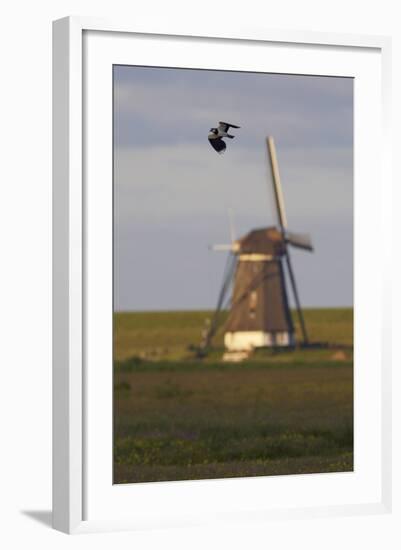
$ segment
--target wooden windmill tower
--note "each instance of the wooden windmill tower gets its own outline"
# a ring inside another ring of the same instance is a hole
[[[272,175],[275,204],[277,215],[277,226],[255,229],[229,245],[218,245],[214,248],[218,250],[229,250],[234,261],[223,284],[215,314],[205,343],[207,347],[218,327],[219,311],[223,308],[224,296],[229,289],[228,278],[233,277],[233,289],[229,315],[224,327],[224,341],[227,351],[225,359],[236,359],[235,354],[247,353],[257,347],[292,347],[296,344],[294,327],[289,304],[285,272],[287,273],[298,315],[304,345],[308,343],[308,337],[300,302],[289,250],[291,245],[309,251],[313,250],[310,239],[307,235],[294,234],[288,231],[286,215],[273,137],[268,137],[267,141],[268,153]]]

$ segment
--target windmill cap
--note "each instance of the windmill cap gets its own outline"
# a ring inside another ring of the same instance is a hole
[[[275,226],[271,227],[268,227],[252,230],[243,237],[238,240],[240,253],[267,254],[277,256],[284,254],[285,250],[285,245],[282,234]]]

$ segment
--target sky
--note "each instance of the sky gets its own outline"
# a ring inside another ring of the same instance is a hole
[[[114,66],[114,310],[156,310],[209,309],[215,306],[228,253],[211,251],[210,244],[230,242],[230,209],[233,217],[236,239],[251,230],[276,224],[271,175],[267,160],[266,136],[273,135],[276,146],[289,229],[296,232],[311,234],[314,252],[290,249],[302,305],[306,307],[330,307],[351,306],[353,302],[353,79],[347,78],[146,67]],[[237,137],[228,141],[226,153],[218,155],[208,143],[207,133],[220,119],[242,127],[231,131]]]

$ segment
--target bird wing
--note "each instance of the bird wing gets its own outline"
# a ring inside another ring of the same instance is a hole
[[[220,138],[216,139],[209,139],[209,142],[214,149],[220,154],[222,154],[226,149],[226,145],[224,141]]]
[[[241,127],[230,123],[219,121],[219,130],[223,132],[227,132],[230,127],[236,128],[240,128]]]

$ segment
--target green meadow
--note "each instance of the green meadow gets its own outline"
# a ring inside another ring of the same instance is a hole
[[[258,351],[242,363],[223,363],[221,359],[223,351],[222,330],[216,336],[212,352],[204,360],[197,359],[192,349],[199,344],[205,320],[212,312],[175,312],[115,313],[114,318],[114,482],[118,483],[329,472],[353,471],[353,313],[351,309],[311,309],[304,312],[311,342],[325,344],[315,348],[302,348],[291,351]]]

